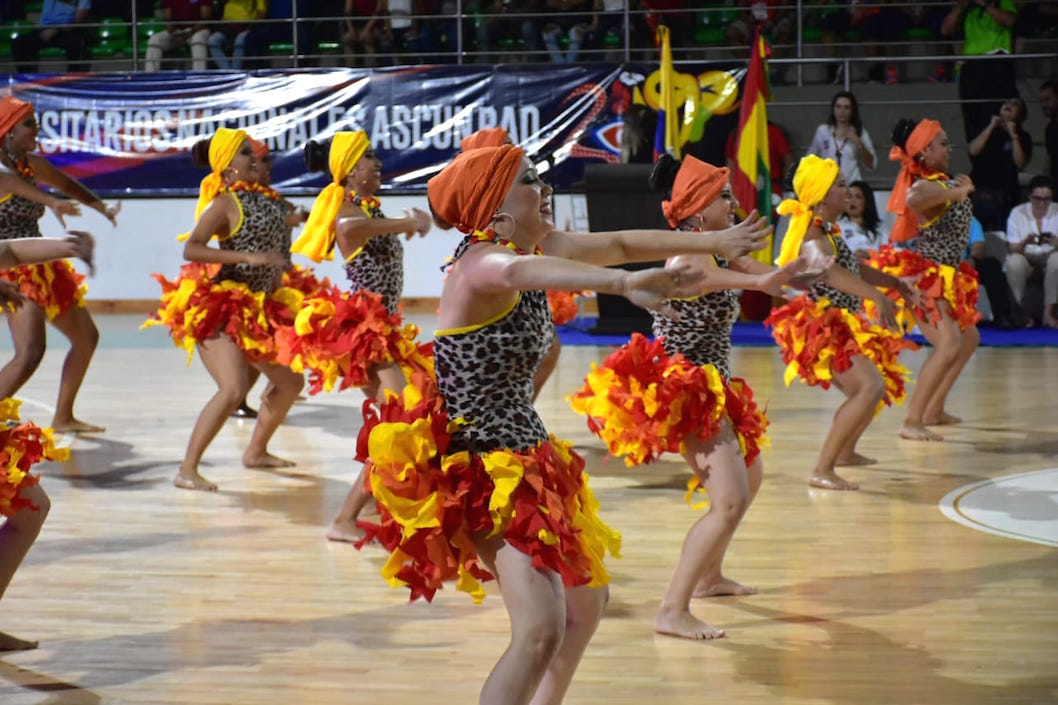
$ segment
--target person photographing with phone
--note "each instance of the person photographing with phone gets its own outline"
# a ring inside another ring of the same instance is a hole
[[[1033,178],[1029,186],[1029,201],[1013,208],[1007,220],[1006,234],[1009,253],[1006,259],[1004,268],[1010,288],[1018,304],[1023,306],[1028,279],[1035,270],[1042,270],[1044,274],[1042,323],[1047,327],[1058,328],[1058,317],[1055,310],[1058,299],[1058,206],[1053,199],[1053,182],[1049,177],[1042,175]]]

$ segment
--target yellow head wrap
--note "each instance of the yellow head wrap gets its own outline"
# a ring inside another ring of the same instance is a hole
[[[797,258],[802,242],[813,217],[813,208],[820,203],[832,187],[839,173],[839,167],[833,159],[822,159],[815,155],[809,155],[801,159],[795,174],[793,184],[796,199],[785,199],[778,205],[778,214],[791,216],[790,220],[776,264],[781,267]]]
[[[331,258],[336,235],[335,220],[345,198],[346,193],[343,183],[371,144],[365,131],[336,133],[331,143],[329,153],[329,167],[334,181],[319,193],[300,236],[291,247],[292,252],[302,254],[317,262]]]
[[[195,218],[196,222],[202,212],[224,187],[224,183],[221,175],[224,170],[228,168],[244,142],[247,138],[247,133],[243,130],[237,130],[221,127],[215,133],[210,141],[208,156],[212,172],[201,181],[199,199],[196,207]]]

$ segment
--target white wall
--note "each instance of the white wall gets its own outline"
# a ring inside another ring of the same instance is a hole
[[[93,300],[132,300],[155,299],[160,296],[160,287],[149,275],[156,272],[173,279],[183,263],[182,244],[176,240],[177,234],[190,230],[196,201],[190,197],[124,200],[116,229],[99,214],[87,208],[82,208],[83,216],[66,219],[68,228],[91,231],[97,241],[96,276],[88,281],[88,299]],[[440,296],[442,277],[440,266],[453,252],[461,237],[457,231],[442,231],[435,228],[426,236],[405,243],[405,273],[404,296],[410,298],[435,298]],[[556,222],[563,227],[568,223],[586,230],[587,223],[584,196],[558,195],[555,199]],[[425,196],[384,196],[382,206],[387,215],[401,216],[405,208],[418,207],[426,209]],[[328,276],[339,287],[347,280],[338,260],[313,266],[320,276]],[[47,213],[40,223],[44,236],[62,236],[62,228],[53,216]],[[294,197],[291,201],[310,209],[314,199]],[[305,258],[295,254],[295,262],[304,265],[313,264]],[[75,263],[80,272],[87,274],[87,268],[80,263]]]

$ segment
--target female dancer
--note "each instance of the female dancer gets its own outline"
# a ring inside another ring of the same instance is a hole
[[[18,412],[19,402],[7,397],[0,404],[0,447],[7,463],[0,475],[0,516],[4,517],[0,530],[0,598],[2,598],[15,573],[39,534],[50,508],[49,497],[39,485],[39,478],[29,473],[31,466],[42,460],[65,460],[69,451],[54,448],[51,429],[42,429],[29,422],[14,424],[19,418]],[[67,239],[36,238],[0,241],[0,268],[6,269],[74,257],[82,258],[91,268],[93,260],[93,240],[87,233],[71,232]],[[0,631],[0,652],[36,648],[37,642],[27,641]],[[0,287],[0,306],[16,308],[26,304],[25,299],[14,288]]]
[[[655,628],[659,633],[694,639],[721,638],[725,633],[690,614],[691,596],[750,595],[757,591],[723,576],[722,563],[726,549],[740,521],[761,486],[763,469],[758,449],[767,423],[744,380],[729,375],[730,334],[739,312],[738,289],[754,289],[781,297],[783,285],[806,266],[802,259],[778,271],[747,256],[729,261],[714,256],[682,255],[670,260],[670,264],[686,263],[704,273],[705,281],[690,298],[669,301],[678,318],[653,311],[655,344],[638,335],[589,374],[585,387],[572,396],[573,409],[589,416],[589,429],[607,441],[610,452],[632,463],[649,462],[660,452],[681,452],[693,472],[692,488],[704,485],[711,509],[688,531],[676,570],[656,617]],[[736,205],[726,168],[717,168],[688,155],[681,163],[664,154],[652,174],[655,187],[672,193],[662,206],[670,226],[681,231],[698,233],[725,229],[734,223]],[[658,404],[644,404],[635,391],[653,386]]]
[[[256,160],[245,131],[219,128],[212,138],[195,143],[191,154],[196,163],[210,167],[211,173],[202,180],[195,225],[184,247],[184,259],[197,263],[222,265],[213,280],[202,277],[183,279],[177,286],[163,282],[163,305],[154,317],[169,326],[175,341],[189,348],[194,345],[219,389],[202,411],[191,433],[185,457],[174,479],[175,487],[215,492],[216,485],[202,477],[198,470],[201,457],[230,414],[247,395],[250,365],[258,368],[269,380],[251,439],[242,459],[245,467],[281,467],[293,464],[270,454],[266,446],[303,386],[303,376],[275,362],[275,319],[284,314],[293,323],[293,312],[266,296],[277,287],[288,261],[287,232],[280,211],[273,205],[279,195],[256,184]],[[215,234],[219,241],[218,249],[208,245]]]
[[[802,159],[792,180],[796,199],[783,200],[778,212],[791,218],[777,263],[784,266],[799,254],[817,250],[836,258],[836,265],[828,268],[809,293],[773,311],[765,323],[774,326],[773,334],[788,365],[785,376],[787,385],[798,375],[807,384],[829,388],[832,381],[847,398],[837,410],[808,483],[824,489],[855,490],[859,486],[837,475],[834,466],[871,464],[875,461],[856,453],[856,444],[882,403],[900,402],[905,394],[907,370],[899,366],[896,359],[902,348],[914,346],[899,336],[892,302],[875,287],[892,289],[909,302],[917,300],[907,283],[859,262],[842,239],[834,221],[847,205],[847,188],[835,161],[810,155]],[[874,302],[883,328],[870,323],[862,312],[861,300]]]
[[[398,232],[410,238],[416,234],[425,235],[430,228],[430,216],[420,209],[414,209],[401,218],[387,218],[381,210],[376,194],[381,187],[382,162],[377,157],[365,132],[338,132],[331,141],[327,162],[333,181],[319,193],[301,236],[292,247],[293,252],[303,254],[317,262],[330,257],[336,243],[345,261],[351,291],[377,294],[390,317],[398,317],[403,285],[403,249]],[[362,472],[351,488],[341,508],[325,534],[329,540],[355,542],[363,539],[364,533],[357,525],[358,516],[371,498],[364,485],[365,476]],[[391,355],[383,351],[383,357],[369,364],[365,395],[382,401],[387,391],[399,392],[405,384],[404,372]],[[323,147],[311,141],[305,149],[307,169],[319,172],[325,168]]]
[[[373,531],[393,556],[383,573],[395,583],[408,584],[414,597],[431,598],[444,580],[459,578],[458,588],[481,600],[485,593],[478,581],[495,575],[511,620],[511,643],[484,684],[480,704],[560,703],[597,624],[607,597],[604,553],[618,550],[620,538],[597,517],[597,504],[587,485],[583,461],[567,443],[549,435],[532,405],[533,376],[554,332],[544,290],[589,290],[626,295],[632,302],[654,308],[702,278],[683,266],[629,272],[601,266],[660,259],[682,252],[718,252],[734,258],[757,246],[764,229],[755,217],[737,227],[706,236],[656,231],[631,231],[577,235],[553,230],[550,192],[520,148],[503,146],[465,151],[428,183],[429,200],[438,220],[452,224],[467,235],[455,251],[442,292],[435,346],[436,390],[422,377],[366,417],[360,445],[361,457],[370,456],[370,482],[383,520]]]
[[[939,122],[927,119],[917,122],[901,118],[894,128],[890,160],[901,161],[901,169],[888,202],[888,210],[898,215],[889,239],[902,243],[916,237],[915,252],[884,247],[870,263],[895,276],[914,276],[922,305],[911,307],[916,323],[933,348],[919,372],[899,436],[913,440],[942,441],[944,436],[925,428],[929,425],[955,424],[962,420],[945,412],[947,397],[959,375],[979,344],[980,336],[976,323],[980,316],[976,309],[978,290],[977,273],[961,257],[968,243],[972,206],[968,197],[975,189],[968,175],[959,175],[952,179],[947,173],[951,148],[948,138]]]
[[[75,417],[73,407],[98,341],[98,331],[84,305],[83,277],[66,262],[60,260],[50,263],[16,267],[0,274],[2,278],[15,283],[27,300],[25,305],[7,315],[15,350],[14,356],[0,371],[0,398],[10,397],[30,379],[42,360],[46,343],[45,320],[50,321],[70,342],[71,348],[64,361],[52,427],[59,432],[91,433],[104,431],[103,427],[80,421]],[[65,228],[64,216],[80,214],[80,206],[58,199],[40,190],[35,183],[39,181],[101,213],[115,225],[121,205],[108,206],[91,191],[53,166],[44,158],[34,153],[39,129],[31,103],[6,96],[0,98],[0,206],[1,239],[41,237],[39,222],[46,208],[52,209]]]

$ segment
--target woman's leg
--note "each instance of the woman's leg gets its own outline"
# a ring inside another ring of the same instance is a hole
[[[880,374],[874,364],[861,355],[854,355],[850,369],[834,374],[837,385],[846,397],[846,401],[836,410],[829,432],[825,439],[816,465],[808,481],[809,485],[827,489],[856,490],[859,486],[837,475],[834,469],[841,450],[853,449],[860,436],[872,418],[878,404],[884,396],[885,388]]]
[[[863,466],[876,464],[878,460],[862,455],[856,451],[856,444],[873,419],[873,415],[863,417],[859,427],[854,429],[846,445],[839,450],[835,463],[835,467]],[[840,379],[834,377],[833,384],[847,396]]]
[[[687,438],[685,458],[709,495],[710,510],[692,526],[685,538],[678,563],[655,620],[655,630],[660,633],[691,639],[710,639],[724,636],[723,630],[713,627],[691,614],[689,607],[692,594],[710,566],[719,566],[727,546],[749,504],[751,496],[747,472],[737,437],[729,423],[724,422],[721,432],[709,440]]]
[[[245,396],[231,416],[238,418],[254,419],[257,418],[258,412],[248,405],[247,397]],[[248,392],[251,390],[259,378],[261,374],[260,370],[255,367],[250,367],[248,375]],[[266,389],[265,394],[269,391]]]
[[[557,705],[561,703],[589,642],[596,631],[609,596],[608,587],[594,587],[580,586],[565,589],[565,628],[560,647],[551,662],[531,701],[531,705]]]
[[[731,536],[724,545],[723,550],[705,569],[694,590],[692,597],[699,598],[726,596],[742,596],[756,594],[758,591],[756,587],[743,585],[734,580],[727,578],[723,573],[722,564]],[[763,477],[763,464],[759,455],[746,470],[749,495],[747,506],[751,505],[762,483]]]
[[[262,396],[257,420],[248,446],[243,455],[243,464],[247,467],[289,467],[296,463],[271,455],[267,449],[267,445],[290,409],[304,385],[304,375],[293,371],[287,367],[275,364],[257,366],[270,382]]]
[[[511,642],[484,683],[478,705],[540,705],[534,697],[563,644],[567,617],[565,589],[558,574],[552,571],[533,568],[531,557],[506,543],[500,537],[478,543],[478,552],[486,566],[497,578],[511,624]],[[559,685],[555,682],[549,686],[552,690]]]
[[[46,344],[45,314],[41,308],[32,302],[26,301],[19,309],[6,313],[14,347],[14,356],[0,371],[0,399],[13,396],[30,378],[39,366],[45,352]]]
[[[334,518],[325,535],[329,540],[356,543],[365,537],[364,531],[357,526],[358,516],[372,498],[366,486],[366,470],[362,469],[349,491],[338,514]],[[400,393],[406,383],[402,370],[397,364],[388,364],[371,371],[372,384],[364,391],[370,391],[376,400],[380,403],[384,402],[387,390]]]
[[[78,393],[99,340],[99,332],[87,310],[76,306],[72,306],[65,312],[51,322],[70,342],[71,347],[65,359],[61,374],[59,392],[52,427],[57,432],[102,432],[105,428],[77,420],[74,415],[73,408]]]
[[[945,412],[945,405],[947,397],[965,366],[976,350],[980,341],[980,333],[976,326],[972,326],[959,334],[959,347],[954,363],[945,371],[940,383],[927,403],[923,416],[923,423],[929,425],[942,425],[960,423],[961,419]]]
[[[0,530],[0,599],[2,597],[21,563],[39,534],[50,509],[50,501],[40,484],[20,490],[20,496],[32,502],[40,509],[25,508],[6,520]],[[32,649],[37,647],[37,642],[24,641],[0,631],[0,652],[5,651]]]
[[[191,434],[184,460],[174,479],[174,485],[181,488],[209,491],[216,491],[217,487],[199,474],[198,465],[205,450],[223,426],[227,418],[247,393],[249,366],[242,350],[226,335],[219,335],[197,344],[198,352],[207,370],[218,386],[218,390],[201,411]]]
[[[917,319],[919,328],[933,348],[921,368],[907,405],[907,414],[899,432],[901,437],[913,440],[942,441],[944,437],[925,428],[925,415],[928,406],[942,384],[947,371],[956,364],[962,343],[958,326],[945,309],[936,325]]]

